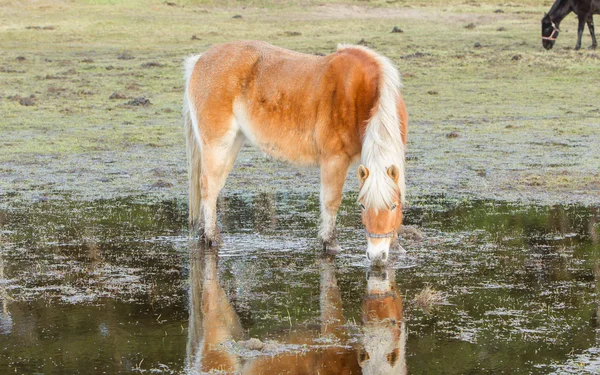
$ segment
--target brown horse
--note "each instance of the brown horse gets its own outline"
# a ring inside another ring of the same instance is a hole
[[[324,56],[307,55],[276,47],[263,42],[247,41],[214,46],[201,55],[188,58],[185,65],[186,89],[184,100],[184,114],[187,140],[191,230],[198,230],[208,244],[219,242],[216,212],[216,201],[244,141],[248,140],[267,154],[300,165],[313,165],[321,168],[321,221],[319,235],[325,250],[336,253],[340,248],[335,237],[335,223],[342,196],[342,190],[350,165],[360,158],[362,164],[357,171],[361,186],[359,197],[368,243],[367,257],[375,262],[385,262],[402,220],[402,204],[405,198],[404,159],[408,118],[400,91],[400,75],[390,61],[371,50],[360,46],[339,46],[337,52]]]
[[[363,304],[361,337],[358,343],[349,343],[350,338],[346,330],[346,324],[342,311],[341,295],[335,275],[335,267],[332,258],[324,257],[321,262],[320,293],[321,324],[320,331],[306,330],[295,331],[285,338],[285,344],[300,345],[306,349],[300,352],[282,350],[245,358],[235,349],[235,342],[244,339],[244,330],[236,313],[229,301],[228,297],[219,284],[217,268],[218,258],[215,251],[191,252],[190,267],[190,320],[189,324],[186,374],[220,373],[250,375],[306,375],[310,374],[333,375],[371,374],[376,375],[406,375],[405,351],[406,333],[402,309],[402,299],[396,288],[393,271],[370,273]],[[326,338],[338,343],[331,345],[323,345],[319,338]]]

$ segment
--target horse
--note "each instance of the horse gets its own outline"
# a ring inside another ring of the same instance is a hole
[[[578,35],[575,50],[581,49],[581,42],[585,23],[587,23],[592,39],[591,49],[597,48],[597,42],[594,29],[593,14],[600,14],[600,0],[556,0],[549,12],[544,14],[542,21],[542,43],[544,48],[548,50],[552,48],[560,32],[559,27],[561,21],[571,12],[575,12],[578,17]]]
[[[242,41],[213,46],[202,54],[187,58],[185,64],[184,124],[187,143],[189,191],[189,219],[191,231],[197,232],[208,245],[218,244],[220,240],[216,214],[216,201],[243,143],[248,141],[270,156],[299,165],[319,167],[321,180],[319,237],[325,251],[335,254],[341,250],[335,235],[335,223],[348,168],[359,159],[358,178],[360,182],[359,203],[368,244],[367,255],[371,262],[382,263],[387,260],[390,246],[397,245],[397,232],[402,222],[402,206],[405,202],[405,153],[408,118],[405,104],[400,91],[400,75],[390,60],[363,46],[339,45],[336,52],[325,56],[303,54],[258,41]]]
[[[236,312],[218,281],[218,256],[213,249],[206,248],[199,252],[190,252],[190,311],[185,373],[191,375],[210,373],[220,373],[248,375],[273,374],[299,375],[304,374],[339,375],[371,374],[376,375],[401,375],[407,373],[405,348],[407,335],[403,314],[402,299],[396,288],[393,271],[369,272],[362,308],[362,325],[360,339],[356,343],[349,334],[342,310],[341,292],[338,286],[333,258],[326,254],[321,258],[320,279],[320,327],[316,329],[297,329],[284,336],[285,343],[271,345],[271,351],[263,348],[259,355],[246,356],[236,347],[240,343],[247,343],[244,329]],[[305,348],[301,351],[285,350],[285,346]],[[324,345],[323,338],[334,343]]]

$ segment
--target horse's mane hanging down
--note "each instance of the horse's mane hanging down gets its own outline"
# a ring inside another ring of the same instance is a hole
[[[552,14],[561,6],[562,6],[565,1],[563,0],[558,0],[556,1],[555,1],[551,7],[551,8],[548,13],[548,14]]]
[[[359,193],[359,199],[363,199],[365,205],[378,209],[388,208],[392,205],[395,193],[400,193],[401,202],[405,203],[406,190],[404,160],[405,148],[402,138],[397,107],[400,93],[401,81],[399,73],[390,60],[365,47],[350,45],[338,45],[338,51],[351,48],[359,49],[365,52],[375,60],[380,68],[378,88],[379,94],[373,114],[367,125],[362,146],[361,162],[369,171],[369,175]],[[398,166],[399,174],[398,186],[388,175],[386,170],[393,165]]]

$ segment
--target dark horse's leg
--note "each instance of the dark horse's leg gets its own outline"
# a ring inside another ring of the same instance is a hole
[[[597,45],[597,42],[594,29],[593,16],[594,15],[590,14],[587,21],[588,28],[592,38],[592,44],[590,48],[592,49],[596,49]]]
[[[578,25],[578,31],[577,42],[575,48],[575,50],[579,50],[581,47],[582,37],[584,29],[585,23],[587,17],[583,14],[579,14],[578,17],[579,22]]]

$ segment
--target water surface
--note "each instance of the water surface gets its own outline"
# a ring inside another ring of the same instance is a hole
[[[600,370],[600,338],[598,325],[600,261],[600,207],[567,206],[543,207],[480,201],[448,202],[442,197],[425,197],[406,210],[406,223],[424,232],[423,240],[401,239],[407,255],[394,255],[389,270],[370,272],[364,256],[365,242],[354,197],[347,197],[340,210],[339,235],[344,252],[333,259],[322,259],[316,238],[319,206],[317,195],[232,195],[219,202],[224,242],[217,255],[209,257],[187,238],[185,205],[176,200],[151,204],[133,199],[87,202],[52,200],[0,212],[0,368],[12,373],[167,373],[198,372],[207,364],[197,359],[202,340],[208,339],[209,308],[201,309],[215,292],[224,298],[218,299],[226,338],[217,350],[241,363],[258,365],[274,355],[308,361],[337,359],[353,367],[355,362],[367,366],[364,353],[371,336],[383,337],[392,331],[374,328],[373,320],[365,317],[366,301],[401,304],[401,309],[384,318],[397,324],[395,342],[402,350],[384,360],[404,361],[409,373],[589,373]],[[426,286],[437,292],[438,302],[428,310],[414,301]],[[391,285],[392,292],[373,293],[374,286]],[[259,339],[264,346],[257,349],[247,345],[250,338]]]

